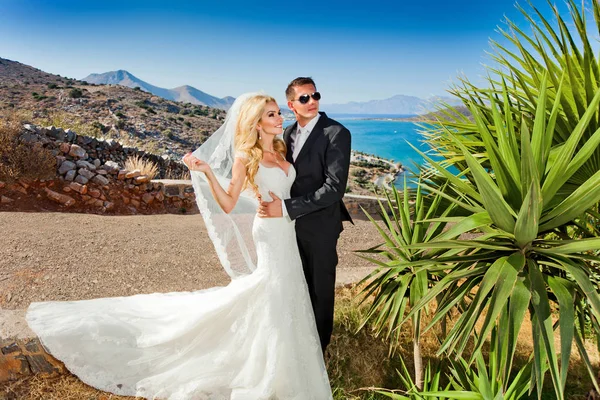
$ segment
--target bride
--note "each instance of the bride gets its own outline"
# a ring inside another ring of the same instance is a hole
[[[294,223],[285,218],[261,218],[256,213],[259,199],[288,198],[295,175],[294,167],[285,160],[285,144],[276,136],[282,133],[282,118],[275,99],[263,94],[247,94],[239,97],[229,111],[224,124],[195,152],[183,158],[190,170],[198,205],[222,265],[233,279],[228,286],[193,292],[159,293],[79,301],[32,303],[28,309],[27,321],[46,349],[84,382],[99,389],[121,395],[140,396],[149,399],[264,400],[326,400],[332,397],[295,236]]]

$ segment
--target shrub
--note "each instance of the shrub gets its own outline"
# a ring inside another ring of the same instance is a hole
[[[58,87],[58,85],[54,83],[48,83],[47,85],[48,89],[57,89]]]
[[[158,166],[153,162],[151,160],[145,159],[142,156],[136,155],[128,158],[125,163],[125,169],[132,171],[135,170],[139,170],[142,174],[149,176],[152,180],[158,173]]]
[[[175,136],[172,131],[171,129],[166,129],[163,133],[163,135],[169,138],[169,139],[173,139]]]
[[[75,88],[74,88],[69,91],[69,97],[74,98],[79,98],[83,97],[83,93],[81,89]]]
[[[42,147],[39,143],[33,144],[24,143],[20,140],[21,132],[21,125],[19,121],[13,120],[5,120],[0,122],[0,180],[11,182],[20,179],[32,180],[41,179],[49,179],[55,176],[56,172],[56,161],[51,152],[47,149]]]

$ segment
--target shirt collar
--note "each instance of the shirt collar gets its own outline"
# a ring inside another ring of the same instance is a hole
[[[320,113],[316,113],[318,114],[303,127],[300,127],[299,123],[298,125],[298,131],[304,133],[308,133],[312,132],[320,117]]]

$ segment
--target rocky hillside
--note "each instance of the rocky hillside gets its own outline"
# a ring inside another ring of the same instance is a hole
[[[143,91],[117,85],[98,85],[50,74],[18,62],[0,58],[0,115],[19,114],[24,121],[44,125],[51,125],[66,129],[73,129],[81,134],[103,139],[116,139],[124,145],[138,148],[161,156],[175,159],[196,148],[213,132],[221,125],[226,111],[210,107],[167,100]]]

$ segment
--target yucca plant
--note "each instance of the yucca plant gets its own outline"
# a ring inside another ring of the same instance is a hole
[[[599,0],[584,1],[580,7],[572,0],[566,0],[570,10],[568,20],[561,15],[556,7],[552,7],[552,20],[546,17],[542,11],[530,4],[528,8],[517,6],[530,25],[532,35],[510,19],[506,21],[507,28],[499,30],[506,45],[498,41],[492,41],[493,50],[490,54],[495,66],[488,67],[489,78],[486,86],[478,87],[465,78],[461,78],[461,83],[451,89],[450,93],[459,98],[470,108],[475,107],[481,119],[488,127],[490,134],[498,139],[502,139],[501,132],[496,130],[498,116],[489,99],[493,98],[496,103],[506,103],[512,112],[502,116],[507,119],[502,124],[509,126],[519,123],[511,116],[525,114],[532,121],[542,113],[554,116],[552,124],[555,133],[546,147],[556,149],[565,144],[583,117],[600,85],[600,55],[595,45],[600,31],[600,4]],[[460,171],[468,170],[468,166],[457,140],[476,157],[480,157],[483,166],[487,169],[493,169],[487,158],[488,149],[476,121],[457,112],[452,107],[437,114],[438,120],[424,126],[422,131],[435,154],[444,158],[440,164],[446,167],[453,165]],[[563,184],[562,191],[573,191],[600,169],[600,149],[596,149],[590,156]],[[597,237],[600,215],[596,206],[595,212],[590,211],[573,222],[581,228],[577,233],[582,237]],[[586,126],[576,147],[577,151],[588,141],[600,126],[600,113],[596,112],[589,116]],[[543,94],[541,90],[543,80],[547,80]],[[589,15],[593,15],[593,23],[589,23]],[[454,135],[448,135],[448,131],[452,131]]]
[[[448,382],[444,388],[442,381],[443,375],[442,364],[429,362],[424,370],[424,376],[420,389],[413,380],[407,367],[403,360],[400,358],[401,367],[401,371],[397,371],[399,378],[406,389],[401,391],[397,390],[375,390],[374,392],[394,400],[438,400],[434,397],[428,396],[429,393],[442,392],[448,391],[452,388]]]
[[[438,354],[466,360],[466,366],[471,366],[499,320],[504,322],[498,336],[506,346],[507,363],[497,373],[502,382],[509,383],[517,338],[524,318],[531,318],[534,355],[531,371],[531,388],[541,398],[544,378],[549,371],[556,397],[564,400],[568,368],[574,342],[596,388],[595,374],[584,346],[585,332],[590,328],[599,337],[600,297],[598,293],[600,253],[599,225],[600,177],[600,57],[593,52],[585,11],[569,0],[572,23],[568,24],[554,8],[557,29],[536,9],[531,7],[539,23],[522,8],[534,31],[532,37],[508,20],[509,30],[501,33],[517,48],[514,52],[496,42],[494,57],[499,66],[490,69],[489,87],[479,88],[467,81],[452,91],[469,109],[472,115],[468,117],[452,110],[440,111],[437,120],[423,127],[434,156],[423,154],[431,168],[420,184],[425,199],[438,196],[456,206],[451,218],[437,214],[424,219],[413,214],[414,223],[456,223],[477,228],[481,235],[473,240],[441,240],[433,237],[423,243],[397,243],[397,252],[410,251],[411,259],[427,261],[411,265],[411,275],[425,274],[439,279],[410,309],[403,320],[393,320],[396,328],[426,310],[436,298],[438,307],[424,332],[445,319],[453,308],[458,307],[462,313],[444,339]],[[593,0],[591,10],[595,20],[595,36],[600,30],[600,4]],[[390,252],[389,265],[408,262]],[[403,293],[390,287],[384,297],[391,299]],[[560,355],[554,345],[555,329],[560,333]],[[373,290],[386,288],[384,280],[379,280]],[[454,254],[453,259],[438,263],[449,254]],[[385,301],[379,301],[379,311],[385,310]],[[396,236],[403,235],[401,226]]]
[[[501,321],[492,331],[489,350],[486,359],[482,350],[478,350],[474,355],[474,366],[460,356],[456,359],[450,358],[445,359],[450,368],[444,368],[445,363],[429,364],[425,374],[423,389],[419,390],[411,379],[407,369],[402,361],[402,370],[399,374],[402,382],[406,389],[402,394],[389,390],[376,392],[392,399],[401,400],[430,400],[453,399],[476,400],[521,400],[529,397],[530,375],[534,360],[531,358],[505,381],[502,373],[510,360],[507,353],[509,349],[501,333],[503,326],[507,321]]]
[[[453,249],[435,248],[427,252],[421,251],[419,245],[425,246],[429,243],[455,239],[464,233],[489,223],[489,218],[481,214],[468,219],[454,216],[459,207],[455,204],[446,200],[440,195],[423,196],[420,185],[413,191],[409,191],[405,177],[402,195],[394,186],[391,193],[385,192],[388,202],[379,202],[383,228],[369,214],[364,212],[377,228],[383,239],[383,243],[370,249],[362,251],[364,258],[380,266],[360,282],[362,301],[371,301],[371,305],[360,329],[370,320],[376,335],[385,335],[390,341],[390,352],[395,351],[395,345],[399,340],[402,324],[411,308],[422,300],[428,291],[444,277],[449,263],[460,262],[459,268],[467,268],[471,263],[470,257],[456,256],[462,249]],[[424,308],[411,315],[413,351],[415,374],[414,380],[416,387],[422,389],[423,373],[423,365],[421,353],[421,336]],[[448,291],[456,295],[467,296],[470,288],[466,286],[451,285]],[[471,255],[473,259],[486,259],[485,254]]]
[[[439,352],[462,355],[469,341],[476,333],[475,325],[485,310],[485,318],[475,340],[474,354],[481,348],[498,319],[505,319],[511,328],[505,333],[509,348],[509,360],[513,358],[519,329],[528,310],[533,324],[534,364],[532,379],[540,398],[546,365],[549,370],[556,396],[563,399],[573,339],[593,379],[595,375],[583,343],[584,321],[591,320],[596,327],[600,314],[600,300],[596,278],[599,259],[596,254],[600,246],[600,237],[571,240],[564,233],[571,224],[600,202],[600,168],[575,188],[568,182],[598,150],[600,142],[600,128],[584,141],[590,121],[597,115],[600,101],[600,89],[595,93],[579,122],[562,145],[554,145],[557,132],[555,125],[560,108],[561,87],[552,103],[551,114],[547,115],[547,80],[545,76],[540,83],[540,100],[532,118],[528,113],[515,112],[508,95],[500,105],[491,93],[487,99],[494,118],[490,122],[476,104],[469,104],[478,130],[487,152],[473,155],[465,145],[462,133],[445,128],[447,137],[453,140],[465,161],[464,177],[454,176],[442,166],[430,160],[447,182],[444,193],[433,185],[422,184],[424,189],[444,196],[458,206],[474,214],[465,220],[487,216],[490,220],[489,225],[479,228],[484,235],[472,241],[459,240],[430,242],[425,245],[411,245],[405,247],[430,251],[435,248],[460,250],[478,257],[485,253],[486,258],[474,261],[466,267],[464,263],[453,264],[447,275],[416,304],[406,318],[412,317],[453,284],[472,285],[475,293],[473,300],[467,303],[459,296],[445,296],[430,326],[444,316],[451,307],[461,302],[466,304],[464,312],[444,340]],[[554,345],[554,327],[559,328],[561,339],[560,360]],[[553,322],[551,310],[554,306],[558,311],[558,321]],[[491,262],[484,250],[491,250],[495,261]],[[508,367],[502,376],[505,380],[510,371]]]

